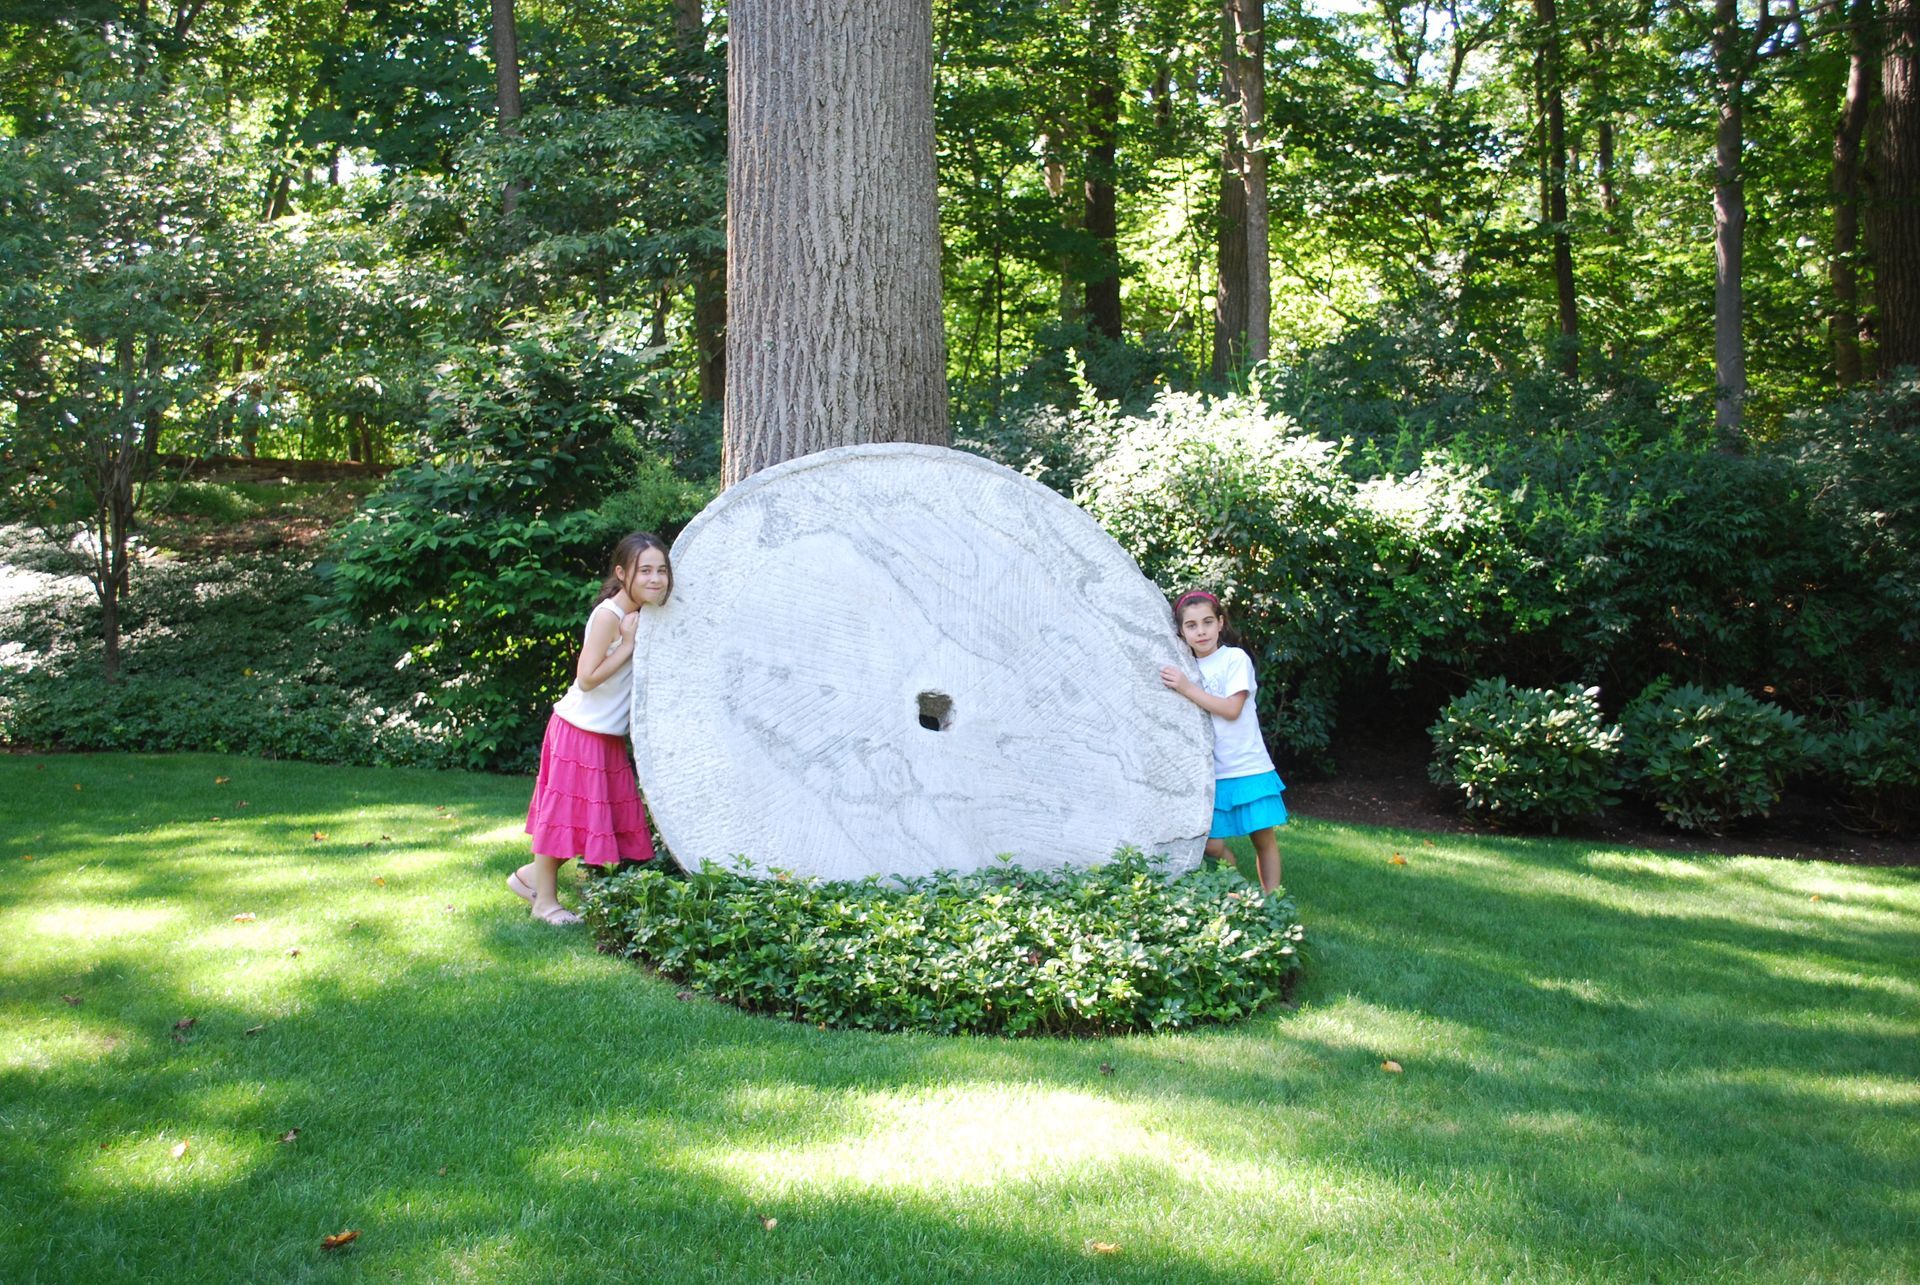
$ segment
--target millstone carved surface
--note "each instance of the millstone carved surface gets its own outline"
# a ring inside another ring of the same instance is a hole
[[[726,490],[686,528],[672,549],[676,584],[669,604],[642,612],[634,669],[633,739],[640,782],[665,841],[685,864],[747,856],[761,875],[774,868],[832,879],[982,868],[1004,853],[1033,868],[1104,860],[1126,843],[1167,855],[1176,870],[1198,863],[1212,812],[1211,727],[1204,713],[1160,684],[1158,669],[1169,662],[1195,672],[1161,595],[1114,540],[1072,503],[1006,467],[948,448],[889,444],[831,449],[773,466]]]

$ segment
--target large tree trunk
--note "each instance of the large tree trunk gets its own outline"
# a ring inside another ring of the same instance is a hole
[[[1241,131],[1240,143],[1246,234],[1246,360],[1250,365],[1264,361],[1269,357],[1271,302],[1270,267],[1270,223],[1267,185],[1268,159],[1265,144],[1264,76],[1264,0],[1225,0],[1231,39],[1226,61],[1231,93],[1238,100]]]
[[[1861,323],[1858,294],[1859,202],[1861,149],[1873,87],[1874,69],[1870,41],[1874,0],[1854,0],[1844,24],[1850,52],[1849,68],[1832,154],[1831,189],[1834,201],[1834,239],[1828,274],[1833,294],[1831,336],[1836,381],[1844,389],[1862,378]]]
[[[717,406],[724,400],[726,363],[725,349],[726,293],[724,255],[713,259],[703,259],[693,262],[693,331],[699,398],[704,406]],[[692,59],[704,54],[706,33],[702,0],[674,0],[675,38],[683,56]],[[695,84],[689,76],[690,89]]]
[[[1542,212],[1552,229],[1554,272],[1558,309],[1559,356],[1561,370],[1570,380],[1578,375],[1577,311],[1567,199],[1567,152],[1560,30],[1555,0],[1535,0],[1535,14],[1540,27],[1540,62],[1546,126],[1544,183],[1547,200]]]
[[[497,125],[503,136],[518,137],[518,121],[521,117],[520,78],[515,11],[515,0],[491,0],[491,31],[497,78]],[[503,212],[512,215],[517,205],[522,185],[509,181],[503,194]]]
[[[1920,0],[1887,0],[1887,43],[1881,66],[1882,95],[1877,212],[1874,247],[1879,326],[1879,369],[1884,376],[1901,367],[1920,366],[1920,82]]]
[[[1746,213],[1741,156],[1744,129],[1743,110],[1748,58],[1736,0],[1716,0],[1713,50],[1720,94],[1715,154],[1714,220],[1715,232],[1715,427],[1726,436],[1739,434],[1746,382],[1742,321],[1743,303],[1742,267]]]
[[[932,111],[931,0],[905,0],[877,8],[847,0],[736,0],[730,11],[728,324],[723,481],[728,486],[772,464],[827,447],[879,441],[949,442]]]
[[[1117,342],[1122,336],[1120,261],[1117,237],[1117,204],[1114,180],[1117,155],[1122,69],[1118,54],[1118,0],[1095,0],[1090,26],[1091,53],[1087,94],[1088,120],[1088,145],[1084,186],[1083,225],[1096,246],[1085,283],[1085,312],[1090,328]]]

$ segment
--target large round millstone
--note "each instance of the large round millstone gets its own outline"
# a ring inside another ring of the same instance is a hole
[[[977,869],[1006,853],[1030,868],[1105,860],[1127,843],[1169,856],[1175,869],[1198,863],[1211,815],[1210,721],[1159,681],[1162,664],[1194,669],[1161,594],[1089,515],[1029,478],[975,456],[939,447],[887,444],[831,449],[770,467],[725,491],[683,531],[672,552],[676,583],[669,604],[643,612],[634,661],[633,739],[640,781],[664,839],[684,864],[748,857],[756,869],[835,878]]]

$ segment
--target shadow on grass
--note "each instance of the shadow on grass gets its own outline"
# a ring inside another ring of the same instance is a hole
[[[71,950],[0,954],[0,1012],[32,1047],[0,1064],[0,1270],[8,1280],[174,1276],[288,1280],[352,1269],[405,1278],[658,1279],[1243,1280],[1293,1272],[1338,1277],[1896,1277],[1914,1269],[1920,1063],[1913,880],[1906,872],[1835,870],[1855,905],[1814,907],[1797,888],[1716,859],[1695,871],[1589,845],[1452,839],[1389,866],[1390,835],[1311,824],[1289,834],[1287,872],[1312,935],[1301,1009],[1218,1031],[1085,1043],[869,1036],[746,1017],[588,951],[582,938],[530,925],[496,882],[519,854],[511,840],[444,849],[515,822],[525,783],[424,774],[403,780],[275,766],[307,791],[291,812],[249,822],[282,837],[323,818],[329,841],[264,855],[149,853],[112,808],[34,817],[50,845],[94,853],[92,874],[0,882],[0,917],[66,900],[133,912],[164,902],[216,924],[238,900],[308,916],[306,966],[246,955],[261,977],[222,979],[224,939],[76,938]],[[189,825],[199,801],[178,799],[225,760],[147,764],[155,824]],[[430,932],[397,913],[327,904],[386,867],[410,905],[457,907]],[[436,804],[469,819],[361,856],[355,811],[437,826]],[[318,1238],[351,1225],[364,1235],[345,1261],[322,1256]],[[88,987],[80,1008],[58,999],[79,977]],[[173,1020],[199,1017],[176,1043]]]

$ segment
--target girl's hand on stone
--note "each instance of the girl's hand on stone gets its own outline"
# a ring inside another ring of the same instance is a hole
[[[640,614],[637,610],[624,616],[620,625],[620,635],[623,642],[632,642],[636,634],[640,619]]]
[[[1160,676],[1163,683],[1166,687],[1183,695],[1190,681],[1178,667],[1168,665],[1161,667]]]

